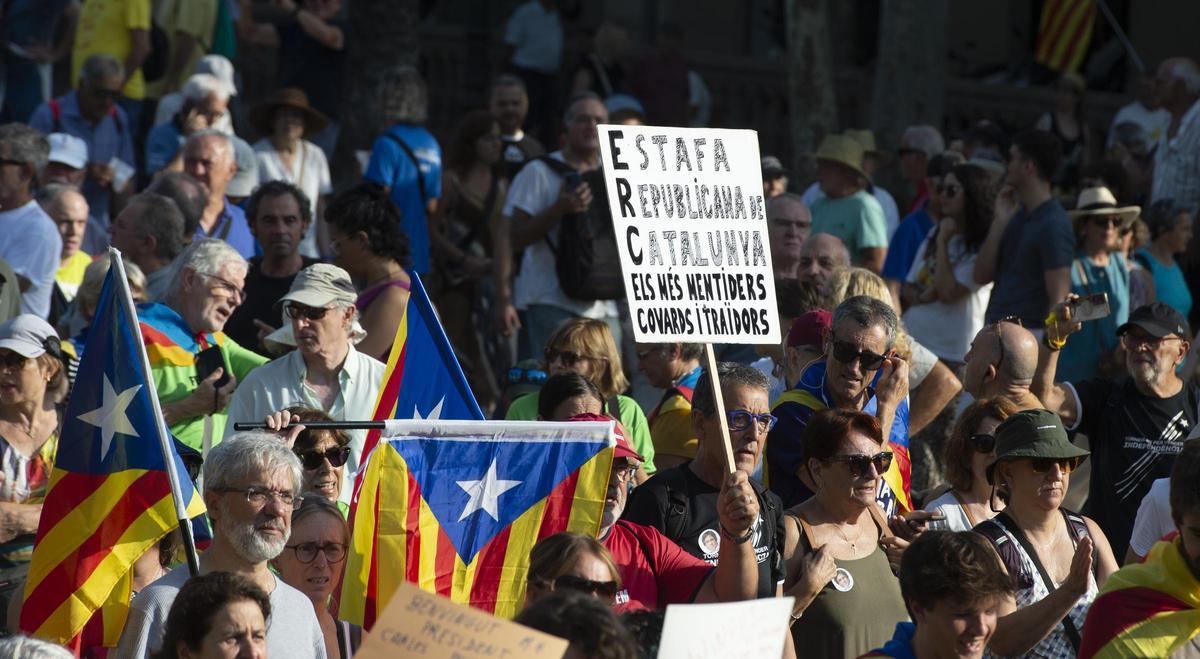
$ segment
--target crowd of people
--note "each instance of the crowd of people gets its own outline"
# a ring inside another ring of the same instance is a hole
[[[1164,60],[1105,131],[1087,124],[1080,111],[1084,80],[1067,73],[1057,82],[1054,106],[1029,127],[979,121],[959,135],[915,124],[890,151],[867,129],[827,135],[815,150],[815,182],[802,181],[762,144],[763,193],[782,341],[777,345],[717,345],[716,373],[705,372],[701,343],[637,344],[623,299],[581,297],[560,281],[559,230],[565,219],[607,212],[597,124],[706,125],[703,83],[685,65],[677,26],[663,24],[647,57],[632,64],[628,34],[607,23],[566,85],[556,83],[564,45],[555,1],[523,2],[505,26],[506,67],[449,136],[429,131],[427,85],[415,67],[385,74],[395,113],[353,175],[362,182],[335,193],[330,165],[341,128],[339,109],[347,24],[340,0],[95,0],[5,3],[9,48],[0,134],[0,608],[6,656],[55,656],[18,629],[22,593],[67,403],[115,246],[122,254],[164,420],[201,486],[213,533],[193,578],[171,534],[134,566],[131,610],[117,648],[85,648],[85,657],[351,657],[364,636],[329,604],[350,549],[347,509],[364,458],[365,431],[302,428],[306,421],[370,419],[416,276],[428,292],[478,403],[490,419],[555,421],[616,420],[618,436],[599,533],[547,536],[532,551],[521,623],[570,639],[574,657],[653,657],[667,604],[794,597],[784,657],[1200,656],[1200,389],[1191,288],[1200,283],[1200,253],[1191,230],[1200,199],[1200,66],[1185,57]],[[252,108],[234,107],[244,90],[228,56],[234,41],[278,47],[280,87]],[[73,89],[46,98],[36,66],[70,55]],[[1140,587],[1176,597],[1158,610],[1129,594]],[[266,421],[270,432],[234,432],[233,421]],[[1184,613],[1188,624],[1162,622],[1165,609]],[[733,463],[727,466],[722,425],[730,436]]]

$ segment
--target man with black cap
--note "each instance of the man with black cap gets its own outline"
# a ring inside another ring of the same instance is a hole
[[[784,167],[778,157],[771,155],[761,157],[761,162],[764,197],[769,200],[787,192],[789,171]]]
[[[1125,350],[1125,366],[1130,376],[1115,380],[1098,378],[1075,383],[1054,383],[1060,349],[1081,324],[1072,320],[1074,295],[1056,307],[1048,320],[1032,391],[1051,410],[1058,413],[1069,430],[1081,432],[1089,438],[1093,455],[1089,497],[1084,512],[1096,521],[1112,541],[1115,556],[1125,556],[1137,509],[1155,479],[1166,477],[1196,421],[1200,390],[1194,381],[1183,381],[1175,371],[1189,352],[1188,325],[1180,313],[1164,303],[1155,302],[1136,309],[1116,331]]]

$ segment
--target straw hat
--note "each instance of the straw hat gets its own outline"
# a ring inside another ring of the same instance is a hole
[[[304,116],[305,130],[305,136],[321,131],[328,123],[328,119],[321,113],[310,106],[306,94],[298,88],[284,88],[276,91],[271,98],[252,109],[249,116],[250,123],[261,136],[268,136],[274,133],[274,117],[277,110],[283,107],[288,107],[301,111]]]
[[[864,155],[876,158],[881,164],[889,161],[891,154],[878,149],[875,137],[873,131],[869,129],[847,129],[843,134],[859,143],[863,147]]]
[[[863,170],[863,162],[864,150],[862,146],[857,140],[846,135],[835,135],[827,135],[822,141],[815,155],[816,159],[837,163],[848,167],[864,178],[868,177]]]
[[[1115,197],[1107,187],[1094,187],[1081,190],[1077,199],[1076,208],[1068,213],[1074,223],[1079,223],[1082,219],[1095,216],[1119,215],[1122,226],[1127,226],[1140,215],[1141,210],[1140,206],[1118,206]]]

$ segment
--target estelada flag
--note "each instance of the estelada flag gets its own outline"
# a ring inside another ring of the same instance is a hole
[[[599,530],[615,447],[614,422],[422,421],[387,421],[386,438],[367,461],[343,583],[339,616],[370,628],[402,580],[504,618],[515,615],[524,602],[530,550],[539,539],[565,530],[595,536]]]
[[[1177,538],[1170,541],[1161,541],[1154,545],[1143,563],[1127,565],[1110,576],[1090,607],[1084,627],[1079,655],[1082,659],[1128,657],[1170,657],[1200,634],[1200,584],[1181,551],[1181,541]]]
[[[154,383],[147,379],[148,365],[118,253],[113,252],[113,261],[102,290],[64,420],[31,560],[20,621],[23,632],[79,649],[81,631],[97,611],[103,607],[103,622],[88,627],[104,630],[93,642],[115,647],[127,614],[133,562],[179,524],[167,469],[171,464],[178,475],[183,506],[189,518],[204,513],[204,505],[176,452],[156,408]]]
[[[1062,73],[1073,72],[1079,68],[1088,49],[1094,27],[1097,10],[1096,5],[1097,0],[1046,0],[1041,11],[1035,49],[1035,60],[1049,68]]]

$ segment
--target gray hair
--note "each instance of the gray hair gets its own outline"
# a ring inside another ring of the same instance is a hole
[[[236,156],[233,143],[229,136],[225,133],[215,128],[208,128],[197,131],[189,136],[187,140],[187,146],[204,139],[211,138],[218,138],[219,150],[223,151],[225,155],[230,163],[236,163]]]
[[[411,66],[402,66],[393,68],[385,72],[378,88],[385,115],[392,121],[399,124],[424,125],[428,118],[428,99],[426,83],[417,69]]]
[[[231,263],[248,269],[248,262],[236,249],[220,239],[207,238],[192,242],[173,262],[169,288],[165,295],[164,301],[171,306],[177,301],[181,291],[182,274],[184,269],[190,269],[194,272],[205,275],[210,275],[217,272],[225,265]]]
[[[138,220],[138,229],[145,235],[153,236],[156,240],[156,249],[155,256],[170,260],[179,255],[186,243],[184,229],[184,217],[176,204],[169,197],[151,192],[143,192],[131,199],[128,205],[141,204],[144,208]]]
[[[0,656],[12,659],[74,659],[74,655],[64,647],[32,637],[18,635],[0,639]]]
[[[199,226],[208,196],[208,191],[205,185],[185,172],[169,171],[160,173],[156,179],[147,187],[146,191],[162,195],[171,199],[182,213],[184,223],[183,228],[185,240],[189,240]]]
[[[888,304],[882,301],[866,295],[858,295],[846,299],[834,309],[831,325],[835,330],[847,321],[852,321],[862,328],[880,326],[884,328],[886,333],[886,350],[891,350],[895,343],[897,335],[899,322],[894,309]]]
[[[124,78],[124,68],[122,63],[113,55],[105,53],[97,53],[85,59],[80,69],[80,82],[86,82],[93,83],[99,80],[113,77]]]
[[[302,483],[302,465],[300,460],[279,436],[263,431],[248,431],[235,433],[221,442],[210,451],[203,465],[204,488],[206,493],[240,484],[248,480],[286,470],[292,480],[294,493],[299,494]]]
[[[766,375],[754,367],[735,362],[718,362],[717,367],[717,376],[723,389],[730,386],[738,386],[758,389],[769,393],[770,383]],[[705,369],[698,381],[694,390],[692,400],[692,408],[701,412],[706,416],[712,416],[716,410],[715,396],[708,371]]]
[[[945,144],[942,135],[935,127],[927,125],[914,125],[905,129],[901,137],[901,141],[908,148],[923,151],[929,159],[945,150]]]
[[[23,123],[9,123],[0,126],[0,142],[9,146],[9,159],[20,161],[33,167],[35,174],[39,176],[47,163],[50,151],[50,145],[45,135]]]
[[[224,100],[228,100],[228,90],[225,84],[214,75],[207,73],[197,73],[188,78],[182,90],[183,97],[194,102],[202,102],[210,95],[214,94]]]
[[[82,193],[78,187],[72,184],[60,183],[51,183],[45,185],[40,188],[35,195],[35,199],[44,211],[48,214],[50,214],[49,210],[58,204],[63,194],[70,192],[78,194],[83,198]]]

